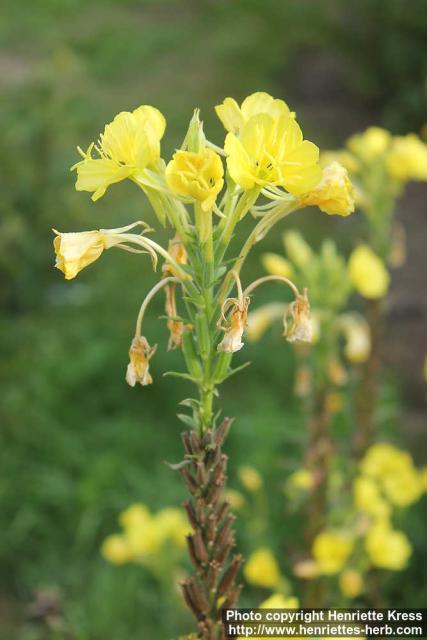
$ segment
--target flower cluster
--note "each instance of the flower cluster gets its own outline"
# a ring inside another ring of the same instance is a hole
[[[335,161],[340,162],[348,171],[353,183],[357,206],[360,208],[366,219],[369,245],[377,257],[393,266],[400,266],[404,252],[404,238],[395,220],[395,206],[397,197],[401,194],[406,184],[411,181],[427,181],[427,145],[416,135],[412,133],[404,136],[394,136],[388,131],[380,127],[370,127],[363,132],[349,137],[344,150],[324,152],[321,156],[321,163],[324,167]]]
[[[353,481],[352,505],[342,510],[342,527],[338,529],[325,529],[316,536],[312,549],[312,563],[308,564],[310,577],[319,575],[338,576],[340,588],[345,596],[349,598],[357,597],[364,589],[363,575],[372,567],[393,571],[398,571],[406,568],[412,551],[410,541],[404,532],[393,528],[393,513],[408,507],[416,502],[426,490],[425,471],[416,468],[409,453],[389,443],[379,442],[370,447],[358,465],[358,472]],[[296,566],[296,574],[300,572],[300,567]],[[333,519],[337,522],[337,512]]]
[[[168,373],[191,381],[197,389],[197,398],[187,398],[182,404],[190,411],[177,416],[190,430],[184,434],[185,460],[177,465],[191,496],[185,507],[193,529],[187,548],[196,573],[182,583],[183,596],[197,621],[200,637],[219,636],[221,607],[234,606],[240,591],[235,581],[242,559],[239,554],[227,558],[234,544],[233,519],[222,496],[225,482],[225,459],[220,448],[231,423],[228,419],[217,427],[214,400],[218,395],[217,386],[235,372],[231,367],[233,353],[243,348],[253,290],[269,281],[279,281],[291,291],[292,298],[283,303],[284,335],[289,342],[308,342],[313,338],[307,283],[296,284],[286,275],[268,275],[243,286],[241,273],[250,250],[289,214],[312,204],[328,215],[346,216],[354,210],[352,187],[345,169],[336,162],[322,171],[319,162],[319,148],[305,138],[295,116],[284,101],[258,91],[239,104],[230,97],[215,109],[227,132],[220,146],[207,139],[196,108],[181,145],[169,160],[162,158],[161,145],[167,122],[158,109],[147,105],[119,113],[85,152],[79,149],[82,159],[71,168],[77,173],[76,190],[91,192],[93,201],[103,197],[110,186],[127,179],[145,195],[159,224],[171,230],[167,249],[149,237],[150,227],[141,221],[116,229],[64,233],[55,231],[56,266],[70,280],[113,247],[143,256],[149,255],[155,271],[159,257],[163,260],[160,279],[147,293],[139,309],[130,346],[126,380],[130,386],[148,386],[154,381],[150,369],[156,349],[142,332],[145,315],[154,296],[164,291],[166,324],[169,333],[168,348],[182,351],[185,370]],[[169,510],[152,515],[139,504],[121,515],[123,533],[106,539],[102,553],[117,564],[132,561],[149,563],[163,544],[181,544],[186,527],[177,512]],[[230,253],[230,242],[244,218],[249,227],[240,251]],[[246,482],[258,482],[246,472]]]
[[[173,507],[166,507],[153,515],[145,504],[136,503],[131,505],[119,515],[119,523],[122,529],[121,533],[107,536],[103,542],[101,551],[106,560],[114,564],[121,565],[127,563],[136,563],[150,566],[157,561],[159,554],[163,554],[172,547],[183,550],[186,543],[186,537],[191,531],[181,510]]]

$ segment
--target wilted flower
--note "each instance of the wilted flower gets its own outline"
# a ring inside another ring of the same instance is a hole
[[[398,136],[393,139],[390,151],[387,157],[387,166],[390,173],[395,179],[400,181],[415,180],[427,181],[427,145],[421,141],[419,137],[414,134],[409,134],[405,136]]]
[[[299,341],[306,342],[311,342],[313,337],[310,311],[310,307],[307,295],[307,291],[305,288],[302,294],[298,293],[296,298],[289,306],[284,319],[284,332],[283,334],[290,343]],[[288,317],[291,317],[291,323],[288,327]]]
[[[156,351],[157,346],[150,347],[149,343],[144,336],[135,336],[132,341],[129,353],[130,361],[127,368],[126,376],[126,380],[129,385],[134,387],[137,382],[143,386],[151,384],[153,380],[149,372],[149,361]]]
[[[268,588],[274,588],[281,580],[280,570],[272,553],[269,548],[263,547],[258,549],[250,555],[244,567],[244,574],[247,581],[252,585]]]
[[[200,202],[203,210],[208,211],[212,209],[218,194],[221,190],[223,186],[223,177],[224,171],[222,162],[220,156],[211,149],[206,148],[197,153],[183,150],[176,151],[166,168],[166,180],[172,191],[182,196],[190,197]]]
[[[301,196],[300,201],[303,206],[318,206],[320,210],[330,215],[335,215],[348,216],[353,212],[355,207],[353,186],[348,176],[347,170],[337,162],[334,162],[323,169],[323,175],[321,181],[310,191]]]
[[[339,573],[353,550],[353,543],[346,533],[330,531],[325,531],[318,534],[315,539],[313,545],[312,552],[320,573],[326,575],[333,575]]]
[[[283,100],[275,99],[270,95],[264,92],[256,92],[245,99],[240,108],[235,99],[229,97],[224,100],[222,104],[215,107],[215,110],[225,129],[234,134],[238,135],[246,122],[253,116],[263,113],[269,115],[273,118],[291,115],[288,106]]]
[[[97,144],[92,143],[86,152],[79,150],[84,159],[76,164],[71,168],[77,170],[76,190],[81,191],[93,192],[92,200],[96,200],[103,196],[108,187],[112,184],[128,178],[137,178],[147,166],[151,165],[160,157],[160,141],[163,135],[166,124],[164,117],[159,110],[151,106],[143,105],[131,112],[120,112],[111,123],[107,124]],[[92,157],[93,148],[97,153],[98,157]]]
[[[225,335],[217,347],[217,351],[232,353],[241,349],[245,345],[242,341],[242,337],[247,324],[248,307],[250,302],[250,297],[239,297],[238,299],[234,298],[229,298],[224,301],[221,311],[221,319],[217,326],[224,331]],[[222,320],[224,324],[220,321]]]
[[[384,264],[380,258],[366,245],[359,245],[352,253],[349,259],[348,266],[350,279],[359,293],[366,298],[371,299],[377,299],[385,296],[389,287],[390,277]]]
[[[181,346],[182,342],[182,338],[185,328],[184,323],[178,319],[177,314],[176,299],[175,295],[176,289],[176,283],[165,285],[165,296],[166,294],[165,310],[167,317],[167,326],[169,333],[168,350],[173,350]]]
[[[321,171],[318,165],[319,151],[317,146],[303,138],[301,130],[294,118],[289,115],[277,117],[273,117],[265,113],[260,113],[251,117],[243,126],[238,137],[233,133],[228,133],[225,140],[224,149],[227,155],[227,164],[230,175],[237,184],[244,189],[260,188],[268,186],[281,186],[291,193],[297,195],[307,192],[317,184],[321,178]]]

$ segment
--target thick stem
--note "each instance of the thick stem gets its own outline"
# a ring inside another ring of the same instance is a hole
[[[181,586],[186,603],[196,619],[198,626],[198,636],[204,640],[226,640],[221,619],[222,609],[235,606],[241,590],[241,585],[236,585],[236,579],[242,560],[241,555],[235,555],[229,560],[229,555],[235,543],[233,528],[234,517],[229,511],[229,504],[222,496],[226,480],[227,456],[222,453],[222,446],[231,426],[231,420],[226,418],[217,430],[210,428],[201,436],[194,431],[183,432],[182,436],[185,452],[181,473],[190,495],[184,505],[193,533],[187,537],[189,555],[194,569],[194,574],[182,581]]]

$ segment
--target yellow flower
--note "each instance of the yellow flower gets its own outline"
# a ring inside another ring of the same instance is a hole
[[[391,134],[385,129],[378,127],[370,127],[361,134],[357,134],[353,136],[348,140],[347,145],[350,151],[360,158],[363,162],[370,162],[384,155],[388,148],[391,140]]]
[[[348,264],[349,275],[352,282],[359,293],[366,298],[371,299],[375,299],[380,298],[386,295],[390,281],[390,277],[384,264],[378,256],[366,245],[360,245],[351,254]]]
[[[238,474],[240,481],[245,488],[249,491],[253,492],[257,491],[262,487],[263,483],[262,477],[259,473],[254,467],[248,465],[244,465],[238,468]]]
[[[292,276],[293,272],[292,266],[288,260],[277,254],[273,253],[266,253],[262,255],[261,260],[263,266],[266,271],[273,275],[278,275],[286,278],[290,278]]]
[[[101,548],[101,552],[105,559],[114,564],[121,565],[126,563],[132,560],[132,553],[126,540],[123,536],[117,534],[106,536]]]
[[[123,535],[125,541],[129,548],[133,560],[143,560],[157,551],[161,545],[162,539],[157,526],[155,519],[145,505],[138,503],[131,505],[123,512],[119,515],[119,521],[124,530]]]
[[[259,608],[272,609],[276,608],[281,609],[295,609],[299,607],[299,602],[298,598],[291,596],[286,597],[279,593],[273,593],[270,597],[263,601],[259,606]]]
[[[387,159],[387,167],[392,177],[399,181],[416,180],[427,181],[427,145],[423,142],[414,134],[407,134],[409,135],[394,138]]]
[[[245,99],[240,108],[235,99],[229,97],[224,100],[222,104],[215,107],[215,110],[225,129],[230,132],[238,135],[243,126],[251,117],[262,113],[270,115],[273,119],[283,116],[288,117],[290,114],[289,108],[285,102],[279,99],[275,99],[270,95],[264,92],[256,92]]]
[[[223,177],[224,171],[220,156],[208,147],[197,153],[188,151],[180,150],[176,152],[166,168],[166,180],[171,190],[179,195],[189,197],[200,202],[203,210],[208,211],[212,209],[218,194],[221,190],[224,182]]]
[[[368,359],[371,348],[371,339],[369,325],[363,317],[353,313],[345,313],[340,316],[338,320],[338,325],[342,330],[346,340],[344,350],[346,358],[352,363],[357,364],[364,362]]]
[[[126,381],[130,386],[134,387],[137,382],[144,386],[152,384],[153,380],[149,372],[149,361],[156,351],[157,346],[151,347],[144,336],[135,336],[132,341],[129,353],[130,361],[127,368],[126,377]]]
[[[312,549],[313,556],[317,564],[320,573],[326,575],[333,575],[339,573],[352,552],[353,548],[353,541],[345,534],[340,532],[328,531],[324,531],[316,536]]]
[[[383,478],[383,483],[384,491],[391,503],[399,507],[406,507],[417,501],[421,496],[423,492],[422,480],[420,475],[411,462],[409,465],[398,471]]]
[[[336,161],[324,168],[322,178],[315,188],[302,196],[299,200],[303,206],[318,206],[320,210],[330,215],[335,215],[348,216],[353,212],[355,207],[353,186],[348,176],[347,170]]]
[[[300,341],[305,342],[312,342],[313,333],[310,310],[310,306],[307,295],[307,291],[305,288],[303,294],[298,293],[295,301],[290,304],[284,319],[284,330],[283,335],[286,336],[287,341],[292,343]],[[291,318],[291,323],[289,327],[288,325],[287,319],[289,315]]]
[[[268,588],[274,588],[281,580],[280,570],[271,551],[267,548],[258,548],[254,553],[251,554],[244,567],[244,574],[247,581],[253,585]]]
[[[356,597],[361,594],[364,588],[364,583],[363,578],[360,572],[353,569],[348,569],[341,574],[339,578],[339,585],[342,593],[348,598],[352,599]]]
[[[382,497],[379,485],[371,478],[362,475],[357,477],[353,484],[353,492],[355,505],[357,509],[365,512],[377,518],[386,519],[390,516],[390,508],[386,500]]]
[[[137,226],[146,226],[141,221],[120,228],[112,229],[104,229],[74,233],[63,233],[53,230],[56,235],[53,242],[56,259],[55,267],[62,271],[67,279],[73,279],[83,269],[98,259],[104,250],[116,246],[123,248],[129,243],[138,245],[150,253],[154,267],[157,260],[156,254],[152,247],[153,243],[141,234],[128,234],[127,232]]]
[[[286,309],[286,305],[279,303],[271,303],[262,306],[249,314],[246,332],[247,337],[249,341],[254,342],[258,341],[263,335],[274,321],[283,317],[283,314]]]
[[[298,231],[291,230],[283,233],[283,241],[286,252],[292,262],[299,267],[303,268],[309,264],[313,258],[313,253],[309,245]]]
[[[297,470],[289,476],[286,483],[289,487],[307,491],[313,487],[314,481],[313,473],[307,469],[302,468]]]
[[[166,507],[158,512],[154,517],[154,521],[160,540],[164,542],[171,540],[179,547],[184,548],[186,544],[186,538],[192,531],[183,512],[179,509],[174,507]]]
[[[245,499],[243,495],[238,491],[230,488],[230,489],[225,490],[224,494],[224,498],[230,505],[233,510],[238,510],[242,508],[245,504]]]
[[[56,256],[56,260],[55,267],[63,272],[67,280],[72,279],[83,269],[98,259],[106,248],[104,234],[99,231],[94,231],[75,233],[61,233],[54,230],[57,235],[54,239],[54,248]]]
[[[361,462],[360,466],[363,473],[377,479],[382,485],[384,492],[391,503],[402,508],[410,505],[421,497],[423,490],[422,480],[420,475],[413,463],[411,456],[406,452],[399,449],[388,443],[377,443],[368,450]]]
[[[397,571],[404,569],[407,565],[412,549],[409,540],[403,532],[393,530],[386,522],[377,522],[369,531],[365,540],[365,547],[371,563],[376,567]]]
[[[96,146],[92,143],[85,154],[80,150],[83,160],[75,164],[72,168],[77,170],[76,190],[81,191],[93,192],[92,200],[96,200],[103,196],[108,187],[112,184],[128,178],[138,179],[146,167],[153,165],[160,156],[160,141],[164,133],[166,123],[162,113],[152,106],[143,105],[131,112],[120,112],[111,123],[107,124]],[[97,153],[98,157],[92,157],[93,148]]]
[[[227,165],[231,178],[243,189],[261,188],[267,186],[281,186],[294,195],[299,195],[312,189],[321,179],[321,171],[318,165],[319,151],[317,146],[303,138],[302,131],[292,116],[282,116],[274,118],[265,113],[260,113],[251,117],[244,125],[238,137],[233,133],[228,133],[225,140],[224,149],[227,155]]]

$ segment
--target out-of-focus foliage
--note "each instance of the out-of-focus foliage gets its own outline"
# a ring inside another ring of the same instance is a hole
[[[190,627],[184,610],[171,609],[155,579],[137,566],[109,567],[99,552],[102,540],[114,530],[117,514],[131,502],[143,500],[154,512],[182,500],[184,492],[174,473],[162,463],[180,458],[179,423],[173,418],[177,401],[185,395],[185,383],[161,376],[160,371],[174,368],[179,356],[158,350],[153,372],[156,382],[147,393],[129,390],[123,379],[136,308],[153,279],[131,255],[121,257],[119,270],[114,255],[108,255],[75,283],[65,284],[52,264],[51,226],[67,230],[116,226],[132,218],[149,218],[132,184],[120,184],[98,206],[76,192],[68,169],[78,158],[75,146],[87,144],[116,112],[147,102],[159,106],[168,118],[171,153],[195,103],[201,107],[205,124],[214,139],[222,129],[208,105],[219,103],[227,94],[239,97],[261,88],[286,98],[308,116],[309,137],[334,148],[343,140],[329,137],[317,114],[325,125],[337,102],[353,117],[356,111],[398,133],[419,129],[426,119],[427,30],[423,0],[362,0],[351,5],[338,0],[287,2],[248,0],[128,0],[46,0],[42,2],[3,0],[0,25],[1,153],[0,243],[1,313],[0,506],[0,630],[8,640],[37,640],[56,637],[44,624],[28,621],[27,606],[51,588],[59,589],[65,627],[82,640],[174,637]],[[285,511],[280,488],[286,473],[298,467],[302,444],[301,417],[292,396],[292,351],[286,344],[279,347],[274,332],[257,345],[249,345],[240,359],[258,362],[225,388],[223,402],[229,415],[239,414],[230,443],[230,454],[238,463],[255,465],[272,491],[270,541],[264,538],[261,514],[250,527],[242,526],[238,535],[246,552],[267,544],[281,554]],[[426,594],[415,585],[423,582],[426,553],[421,515],[415,515],[413,544],[418,563],[389,586],[388,595],[407,607],[424,603]],[[395,428],[395,392],[384,386],[380,420],[386,431]],[[154,338],[167,336],[160,305],[147,318],[147,329]],[[324,234],[334,223],[324,217],[307,230],[311,235]],[[297,516],[289,520],[289,534],[301,527]],[[280,250],[280,238],[271,238],[271,251]],[[258,515],[266,508],[255,494]],[[258,271],[256,254],[247,271]],[[285,558],[283,567],[290,572],[290,561]]]

